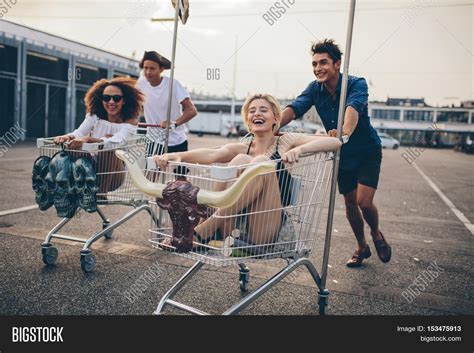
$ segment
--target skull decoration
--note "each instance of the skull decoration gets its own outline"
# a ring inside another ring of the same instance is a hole
[[[76,189],[78,197],[79,206],[87,212],[92,213],[97,211],[97,198],[96,193],[98,192],[99,188],[97,184],[97,178],[95,170],[93,165],[89,159],[82,157],[76,160],[73,165],[73,174],[75,182]]]
[[[49,170],[49,164],[52,158],[45,156],[41,156],[36,159],[33,165],[32,176],[32,187],[35,193],[35,199],[38,205],[40,210],[44,211],[51,207],[54,203],[53,198],[53,193],[48,191],[46,182],[45,178]]]
[[[47,187],[49,192],[54,192],[54,204],[58,216],[70,218],[74,216],[78,205],[78,199],[75,188],[75,183],[73,173],[73,162],[70,156],[66,152],[62,151],[54,155],[49,165],[49,171],[45,178],[48,186]]]

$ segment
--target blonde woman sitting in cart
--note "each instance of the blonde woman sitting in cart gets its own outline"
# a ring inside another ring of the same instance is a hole
[[[228,165],[243,165],[271,160],[281,160],[286,164],[297,162],[303,153],[313,152],[332,151],[340,147],[341,143],[337,138],[294,133],[286,133],[275,137],[275,132],[279,129],[281,118],[281,112],[280,105],[273,96],[266,94],[254,94],[247,99],[242,108],[242,116],[245,124],[253,137],[250,142],[233,143],[227,144],[217,149],[203,148],[185,152],[170,153],[153,157],[158,166],[163,169],[170,161],[205,164],[220,163],[228,163]],[[267,174],[255,179],[244,191],[240,199],[231,207],[218,209],[214,215],[222,217],[210,217],[195,228],[195,234],[199,242],[206,243],[216,234],[230,234],[235,226],[235,219],[224,217],[237,214],[241,211],[248,214],[247,225],[249,229],[258,229],[258,232],[249,232],[247,241],[256,245],[273,243],[277,238],[282,222],[282,208],[289,205],[291,196],[288,187],[291,176],[283,163],[278,162],[275,173]],[[170,240],[166,238],[165,243]]]
[[[67,149],[81,149],[84,143],[120,143],[135,135],[137,130],[138,119],[144,99],[143,93],[134,87],[136,81],[129,78],[118,77],[110,80],[102,79],[96,82],[86,93],[85,100],[87,111],[86,117],[80,126],[71,133],[54,138],[55,144],[67,143]],[[119,172],[124,170],[123,162],[116,158],[112,151],[101,154],[96,166],[97,174],[108,173],[99,181],[100,193],[116,190],[123,182],[125,174]]]

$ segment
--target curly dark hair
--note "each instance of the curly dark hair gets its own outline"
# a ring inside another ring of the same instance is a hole
[[[142,105],[144,101],[144,95],[139,89],[135,88],[136,80],[124,77],[117,77],[110,80],[105,79],[97,80],[87,92],[85,97],[85,101],[87,112],[92,115],[97,115],[100,119],[107,120],[107,113],[104,107],[103,108],[102,97],[103,93],[106,87],[113,85],[121,89],[125,105],[123,105],[121,112],[121,116],[124,121],[131,119],[137,118],[141,112]]]
[[[311,48],[312,55],[316,54],[327,53],[334,63],[340,60],[341,60],[342,54],[342,53],[339,47],[335,42],[333,39],[324,39],[324,41],[320,41],[316,43],[313,44]]]

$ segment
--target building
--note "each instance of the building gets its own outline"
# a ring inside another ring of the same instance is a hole
[[[388,98],[385,105],[394,106],[417,107],[428,107],[423,98]]]
[[[0,117],[0,136],[16,123],[27,131],[26,137],[31,138],[56,136],[71,131],[83,121],[85,114],[84,96],[88,88],[98,79],[125,76],[137,78],[139,73],[138,62],[132,59],[37,30],[4,20],[0,20]]]
[[[398,139],[402,145],[412,146],[417,145],[436,147],[450,147],[463,142],[467,139],[474,138],[474,109],[462,108],[445,108],[431,107],[425,103],[424,99],[396,98],[390,98],[385,102],[370,102],[368,107],[372,125],[380,132],[384,132]],[[239,130],[245,129],[240,113],[244,101],[236,101],[234,119],[231,114],[231,99],[221,99],[201,97],[194,101],[199,113],[197,117],[188,123],[189,131],[197,133],[214,133],[228,136],[231,126],[235,126]],[[294,127],[301,131],[312,132],[322,128],[317,112],[313,107],[306,113],[301,122],[296,123]],[[283,108],[291,101],[280,101]]]
[[[461,103],[461,107],[463,108],[474,109],[474,100],[465,100],[467,101],[462,101]]]
[[[399,140],[402,145],[419,145],[437,147],[450,147],[460,143],[474,134],[474,129],[473,120],[474,110],[466,108],[445,108],[431,107],[425,104],[424,99],[405,99],[389,98],[386,103],[378,102],[369,103],[369,114],[373,126],[381,132],[385,132]]]

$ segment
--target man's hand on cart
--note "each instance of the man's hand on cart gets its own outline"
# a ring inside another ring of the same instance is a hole
[[[155,162],[157,165],[161,170],[165,170],[167,166],[169,161],[181,162],[181,158],[178,154],[174,153],[165,153],[167,154],[160,155],[156,155],[152,157]]]
[[[168,125],[166,120],[163,121],[159,123],[160,128],[165,129],[167,128],[167,124]],[[170,128],[172,131],[175,127],[176,129],[176,122],[170,121]]]
[[[299,158],[302,152],[300,148],[298,147],[294,147],[296,148],[291,149],[286,152],[282,154],[281,158],[284,163],[292,164],[299,161]]]

